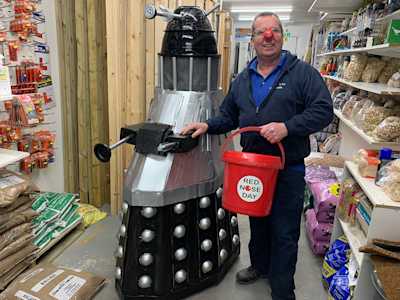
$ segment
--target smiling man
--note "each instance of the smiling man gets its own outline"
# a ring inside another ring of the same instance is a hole
[[[333,117],[332,100],[323,80],[315,69],[287,51],[282,50],[283,40],[283,28],[278,16],[270,12],[257,14],[252,25],[252,43],[257,55],[232,83],[228,94],[221,105],[219,116],[203,122],[188,124],[181,133],[186,134],[194,130],[193,137],[206,133],[213,134],[223,134],[238,127],[257,126],[261,127],[260,134],[244,133],[241,137],[242,151],[263,154],[280,155],[275,143],[282,142],[286,153],[286,163],[284,169],[279,172],[271,214],[261,218],[250,217],[251,237],[249,247],[251,266],[238,272],[236,278],[239,284],[250,284],[263,277],[268,278],[271,287],[273,300],[295,300],[294,276],[297,262],[298,243],[305,188],[304,176],[305,172],[304,158],[310,154],[309,135],[322,129],[330,123]]]

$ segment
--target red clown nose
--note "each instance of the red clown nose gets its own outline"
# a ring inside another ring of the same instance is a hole
[[[268,29],[264,31],[263,36],[265,40],[270,39],[273,37],[273,33],[271,29]]]

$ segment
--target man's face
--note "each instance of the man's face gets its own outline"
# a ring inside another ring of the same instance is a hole
[[[283,35],[280,28],[279,23],[275,16],[263,16],[256,19],[254,26],[254,30],[252,40],[254,47],[258,57],[263,58],[274,58],[280,55],[282,49],[283,41]]]

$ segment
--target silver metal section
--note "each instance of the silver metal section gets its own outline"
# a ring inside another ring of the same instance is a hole
[[[219,238],[221,241],[225,239],[227,235],[227,233],[224,229],[220,229],[219,232]]]
[[[207,240],[203,240],[201,244],[201,250],[205,251],[205,252],[209,251],[212,247],[212,241],[209,239],[205,239]]]
[[[156,215],[157,211],[157,209],[152,207],[144,207],[141,211],[141,215],[146,218],[151,218]]]
[[[227,256],[228,258],[228,253],[226,249],[222,249],[219,254],[221,264],[222,263],[226,260]]]
[[[150,242],[154,239],[155,235],[154,231],[147,229],[143,230],[143,231],[141,235],[141,239],[145,242]]]
[[[205,208],[209,207],[211,202],[210,198],[208,197],[202,197],[199,202],[199,207],[204,209]]]
[[[176,61],[176,57],[172,57],[173,68],[172,69],[173,75],[172,73],[173,79],[173,88],[175,92],[177,89],[177,74]]]
[[[210,91],[211,89],[211,57],[208,57],[207,66],[207,91]]]
[[[177,238],[181,238],[185,235],[186,231],[186,229],[184,225],[179,225],[175,227],[174,232],[174,236]]]
[[[147,155],[136,153],[126,174],[124,184],[124,200],[129,204],[134,206],[159,207],[170,205],[214,193],[222,185],[223,165],[220,159],[220,136],[211,136],[210,152],[206,151],[200,147],[196,147],[191,152],[183,153],[167,154],[167,156]],[[175,91],[156,89],[156,94],[149,113],[149,122],[157,122],[172,125],[174,133],[180,133],[183,127],[190,122],[204,121],[205,114],[201,114],[201,110],[207,109],[210,113],[210,117],[214,116],[223,97],[221,90],[206,93],[179,91]]]
[[[143,266],[148,266],[152,264],[153,262],[153,255],[149,253],[143,253],[139,258],[139,263]]]
[[[122,205],[122,212],[125,214],[128,212],[129,206],[125,201]]]
[[[211,271],[213,267],[213,265],[211,261],[205,261],[202,265],[202,271],[203,273],[207,273]]]
[[[152,283],[152,281],[151,277],[147,275],[144,275],[140,277],[138,282],[138,286],[143,289],[151,287]]]
[[[120,267],[117,267],[115,271],[115,277],[118,281],[119,280],[122,278],[122,271]]]
[[[174,255],[176,260],[179,261],[185,260],[187,256],[187,250],[183,248],[180,248],[176,250]]]
[[[223,189],[220,187],[219,187],[216,192],[216,196],[219,198],[221,198],[223,194]]]
[[[206,139],[206,151],[209,152],[211,151],[211,135],[209,134],[207,134],[205,135]],[[205,109],[206,119],[207,121],[210,117],[210,114],[208,109]]]
[[[157,146],[157,151],[162,152],[167,152],[173,149],[178,143],[176,142],[169,142],[167,143],[163,143],[159,144],[158,148]]]
[[[160,83],[159,85],[162,90],[164,89],[164,67],[163,56],[159,56],[159,69],[160,71],[158,75]]]
[[[120,258],[124,257],[123,256],[124,251],[122,246],[118,246],[115,253],[115,257]]]
[[[125,225],[121,225],[119,232],[120,237],[125,237],[127,230],[126,226]]]
[[[175,282],[180,283],[184,283],[182,282],[186,281],[187,276],[187,272],[184,270],[180,270],[175,273]]]
[[[238,220],[236,216],[232,216],[231,220],[231,224],[234,228],[235,227],[238,225]]]
[[[189,60],[189,91],[192,91],[193,81],[193,57],[190,57]]]
[[[174,206],[174,211],[176,214],[180,214],[184,213],[186,208],[185,204],[181,203],[179,203]]]
[[[237,246],[238,245],[240,241],[239,236],[235,234],[232,238],[232,241],[235,246]]]
[[[208,218],[203,218],[200,220],[199,227],[200,229],[205,230],[209,229],[211,225],[211,220]]]
[[[225,217],[225,210],[223,208],[219,208],[217,212],[217,216],[219,220],[223,220]]]

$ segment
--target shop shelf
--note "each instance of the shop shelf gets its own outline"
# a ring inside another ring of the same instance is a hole
[[[350,161],[346,161],[346,166],[356,181],[360,186],[368,198],[375,207],[387,207],[400,208],[400,202],[396,202],[390,199],[381,188],[375,184],[374,179],[366,178],[361,176],[358,170],[358,166],[354,163]]]
[[[400,145],[399,143],[391,142],[379,142],[375,141],[372,137],[369,136],[363,131],[359,128],[350,120],[344,117],[342,113],[338,110],[334,110],[335,115],[346,125],[350,128],[369,144],[374,146],[374,148],[378,148],[387,147],[391,148],[394,150],[400,150]]]
[[[359,251],[359,248],[367,243],[367,239],[363,232],[362,231],[358,226],[359,225],[352,225],[338,218],[338,220],[342,228],[343,232],[347,238],[351,249],[359,267],[361,267],[361,265],[363,258],[363,253]]]
[[[387,43],[383,44],[369,47],[358,48],[354,48],[339,50],[323,53],[316,55],[319,57],[337,55],[350,55],[356,53],[360,53],[365,52],[376,55],[383,56],[396,57],[400,57],[400,45],[394,45]]]
[[[8,165],[17,162],[26,157],[30,155],[29,153],[5,149],[4,148],[0,148],[0,168],[6,167]]]
[[[400,95],[400,88],[394,88],[390,87],[386,84],[375,83],[357,82],[352,82],[333,76],[324,75],[323,77],[329,79],[334,80],[341,83],[358,89],[363,90],[377,94],[382,95]]]

